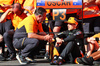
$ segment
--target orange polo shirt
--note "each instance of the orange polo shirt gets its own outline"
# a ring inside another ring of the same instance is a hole
[[[20,22],[15,32],[14,37],[15,38],[21,38],[29,36],[28,35],[28,33],[38,33],[38,31],[43,32],[44,32],[42,26],[42,24],[37,22],[37,21],[34,14],[31,15],[27,17],[22,21]]]
[[[12,23],[12,26],[13,24],[15,31],[18,25],[23,19],[27,17],[28,16],[24,13],[23,13],[20,15],[19,16],[15,14],[11,13],[7,15],[6,19],[11,19]]]
[[[20,3],[23,7],[23,4],[25,0],[15,0],[14,3]]]
[[[31,15],[26,18],[18,25],[18,28],[20,31],[23,26],[24,26],[26,33],[38,33],[38,29],[40,32],[44,32],[42,27],[42,23],[38,23],[36,19],[34,14]],[[23,30],[22,29],[22,31],[23,31]]]
[[[3,6],[3,4],[12,5],[14,0],[0,0],[0,5]],[[4,12],[8,9],[6,8],[2,9],[0,9],[0,12]]]
[[[24,5],[23,3],[23,8],[24,6],[26,10],[27,9],[31,7],[34,9],[36,6],[36,0],[25,0]]]

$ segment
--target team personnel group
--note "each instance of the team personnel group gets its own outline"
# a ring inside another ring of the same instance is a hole
[[[16,60],[16,58],[19,62],[21,64],[36,63],[36,60],[34,60],[34,56],[39,53],[40,50],[44,48],[45,48],[45,55],[44,59],[49,59],[51,56],[52,61],[50,61],[50,64],[53,65],[61,65],[65,63],[72,63],[83,64],[92,65],[93,63],[93,61],[98,60],[100,59],[100,22],[100,0],[83,0],[83,9],[66,9],[66,20],[68,21],[53,21],[53,17],[52,13],[53,9],[45,9],[41,7],[36,8],[36,0],[0,0],[0,55],[1,55],[3,59],[0,60],[4,61],[9,60],[9,61]],[[5,50],[4,52],[5,46],[7,46],[8,53],[7,55],[6,53],[7,57],[5,57]],[[52,47],[51,45],[52,43]]]

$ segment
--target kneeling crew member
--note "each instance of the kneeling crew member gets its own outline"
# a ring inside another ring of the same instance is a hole
[[[22,64],[27,64],[27,60],[26,62],[25,58],[28,57],[28,55],[32,52],[30,51],[36,50],[36,48],[40,42],[40,40],[50,41],[49,42],[52,40],[52,36],[50,35],[45,35],[47,34],[43,31],[42,26],[42,24],[41,23],[45,20],[46,16],[46,10],[43,8],[40,7],[36,9],[34,14],[31,15],[24,19],[18,26],[16,30],[14,35],[14,39],[13,43],[15,48],[19,50],[20,49],[22,49],[21,54],[20,56],[17,56],[18,61]],[[42,36],[41,34],[36,34],[39,32],[37,31],[42,32]]]

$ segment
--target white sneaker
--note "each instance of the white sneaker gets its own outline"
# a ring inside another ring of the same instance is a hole
[[[17,54],[16,57],[16,58],[19,62],[21,64],[28,64],[28,62],[22,57]]]

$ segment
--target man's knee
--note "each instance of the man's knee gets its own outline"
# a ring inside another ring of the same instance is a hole
[[[9,36],[8,32],[5,32],[3,35],[4,38],[7,38]]]
[[[33,45],[34,43],[34,46],[38,46],[39,44],[39,40],[38,39],[34,39],[32,42]]]
[[[68,42],[66,46],[69,47],[74,47],[78,44],[77,43],[76,41],[72,41]]]
[[[21,42],[17,39],[16,38],[13,42],[13,44],[14,48],[19,49],[17,50],[22,49]]]

